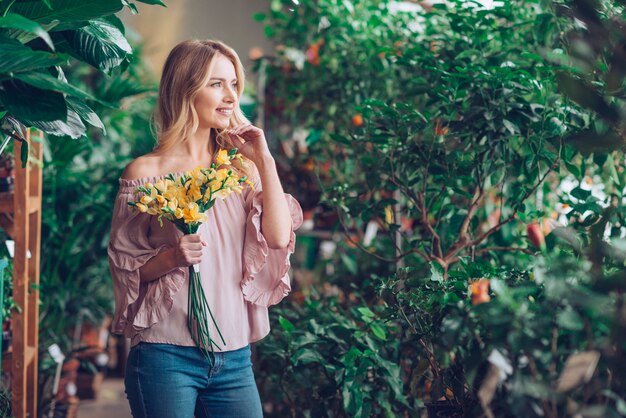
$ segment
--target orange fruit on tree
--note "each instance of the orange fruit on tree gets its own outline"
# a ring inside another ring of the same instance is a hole
[[[364,122],[362,115],[358,114],[357,114],[353,116],[352,120],[352,124],[355,126],[362,126]]]

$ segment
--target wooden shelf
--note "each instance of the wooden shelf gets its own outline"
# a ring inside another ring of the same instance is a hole
[[[14,192],[0,192],[0,213],[14,213]],[[39,206],[40,198],[37,196],[30,196],[28,205],[30,214],[35,213],[39,210]]]
[[[2,363],[1,367],[3,372],[7,372],[11,370],[13,359],[13,351],[8,351],[2,354]],[[26,348],[25,367],[29,366],[33,362],[37,348],[33,346],[27,346]]]
[[[39,303],[41,224],[42,170],[40,165],[33,163],[32,160],[43,161],[42,144],[43,135],[39,132],[33,134],[27,129],[26,137],[31,153],[31,161],[23,168],[19,158],[22,148],[22,142],[16,139],[14,143],[15,174],[14,191],[0,193],[0,225],[15,242],[13,262],[13,299],[21,309],[12,311],[11,316],[12,341],[11,346],[13,353],[3,355],[1,367],[5,371],[11,373],[12,412],[15,418],[37,417],[38,389]]]

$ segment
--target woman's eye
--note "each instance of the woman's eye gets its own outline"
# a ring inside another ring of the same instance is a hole
[[[211,84],[211,87],[218,87],[222,84],[220,82],[216,82],[216,83]]]
[[[232,86],[235,90],[238,86],[238,83],[233,83]]]

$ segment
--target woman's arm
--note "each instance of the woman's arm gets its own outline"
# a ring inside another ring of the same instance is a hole
[[[291,217],[283,189],[278,176],[275,162],[272,156],[268,154],[256,162],[260,177],[263,191],[263,210],[261,220],[261,226],[262,232],[270,248],[275,249],[288,247],[292,225]]]
[[[263,130],[250,124],[245,124],[228,131],[228,133],[235,142],[240,144],[238,148],[240,153],[254,163],[259,172],[263,193],[263,209],[261,221],[261,230],[270,248],[275,249],[287,248],[290,240],[291,226],[291,216],[277,172],[275,162],[269,150]]]
[[[177,267],[174,256],[175,250],[173,248],[161,252],[152,258],[139,269],[140,277],[140,281],[144,283],[152,281],[161,277]]]
[[[180,238],[176,247],[161,252],[152,258],[139,269],[141,283],[152,281],[159,278],[178,267],[188,267],[201,262],[202,254],[202,247],[207,245],[198,234],[189,234]]]

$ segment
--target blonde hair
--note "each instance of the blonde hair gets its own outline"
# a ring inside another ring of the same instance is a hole
[[[172,149],[175,145],[188,140],[197,130],[199,126],[199,118],[193,104],[197,94],[207,83],[212,72],[216,57],[222,55],[233,63],[238,83],[236,88],[238,100],[230,119],[228,129],[250,122],[244,115],[239,106],[239,100],[243,92],[245,76],[242,64],[236,52],[231,48],[220,41],[210,40],[187,40],[176,45],[169,54],[165,63],[160,83],[155,118],[155,124],[157,136],[157,144],[154,151],[162,153]],[[219,148],[230,149],[236,147],[228,135],[224,135],[221,129],[212,128],[210,137],[213,160]],[[254,172],[253,164],[249,162],[238,168],[245,174],[249,176]]]

